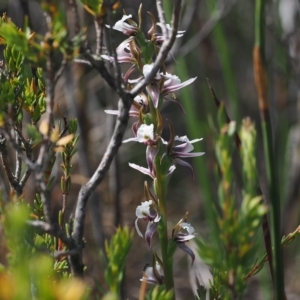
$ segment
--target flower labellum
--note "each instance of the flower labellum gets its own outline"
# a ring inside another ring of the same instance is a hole
[[[135,141],[140,143],[149,144],[153,144],[155,143],[154,136],[154,125],[152,124],[149,125],[143,124],[138,128],[136,137],[127,139],[122,142],[125,143],[126,143],[130,141]]]
[[[143,237],[143,235],[140,230],[138,226],[138,221],[139,219],[143,219],[145,221],[149,221],[147,227],[145,234],[145,237],[149,250],[151,246],[151,241],[152,237],[158,226],[158,222],[160,221],[161,217],[159,213],[158,214],[158,209],[154,201],[153,200],[149,200],[144,202],[136,208],[136,214],[137,218],[135,222],[135,226],[138,234],[139,236]]]

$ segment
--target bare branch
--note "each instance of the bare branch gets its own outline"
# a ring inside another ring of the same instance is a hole
[[[78,250],[74,249],[70,250],[64,250],[56,251],[53,253],[53,257],[56,259],[59,259],[63,257],[70,256],[77,254]]]
[[[167,39],[169,38],[169,33],[166,27],[166,25],[165,14],[162,6],[162,2],[161,0],[157,0],[156,2],[157,6],[158,15],[162,30],[162,32],[163,36]]]
[[[122,142],[123,136],[125,132],[127,125],[129,117],[129,111],[133,98],[130,93],[124,92],[123,100],[119,99],[119,116],[117,120],[113,134],[105,153],[97,169],[90,180],[84,185],[82,187],[79,193],[76,209],[74,223],[74,231],[73,236],[76,242],[76,244],[82,246],[82,241],[84,226],[84,222],[86,206],[89,197],[92,192],[102,180],[104,176],[108,170],[111,163],[118,149]]]
[[[23,188],[25,184],[30,176],[32,172],[32,170],[28,167],[27,167],[24,174],[23,175],[19,183],[19,185]]]
[[[60,228],[58,224],[52,224],[42,221],[38,220],[34,220],[32,221],[27,221],[28,224],[38,229],[42,230],[42,231],[60,239],[61,239],[64,244],[70,249],[74,249],[76,248],[74,243],[72,239],[67,236],[64,231]]]
[[[46,123],[46,128],[41,145],[36,163],[35,170],[35,176],[41,195],[41,200],[43,204],[43,209],[46,222],[50,224],[50,226],[54,226],[53,219],[51,215],[51,205],[50,192],[47,188],[46,184],[43,177],[44,176],[44,172],[48,164],[49,156],[49,147],[50,141],[51,125],[53,117],[54,93],[54,79],[55,79],[53,63],[53,51],[51,38],[52,28],[52,23],[51,16],[45,13],[46,20],[47,26],[48,31],[45,38],[45,43],[47,43],[49,47],[49,52],[47,56],[46,65],[44,71],[45,76],[46,94],[46,116],[44,120]]]
[[[16,160],[15,175],[14,175],[16,180],[19,181],[20,179],[22,168],[22,159],[18,156],[18,152],[16,150],[15,153],[16,151],[15,157],[16,155]],[[20,141],[21,142],[18,136],[16,134],[16,144],[20,145]]]
[[[69,0],[69,4],[72,10],[73,15],[74,17],[75,31],[75,35],[77,35],[80,31],[80,20],[78,10],[77,0]]]
[[[60,68],[59,69],[55,75],[54,82],[54,86],[55,86],[62,75],[65,69],[67,63],[66,59],[64,59],[61,64]]]
[[[104,63],[101,57],[97,57],[87,52],[86,51],[83,55],[85,59],[89,62],[92,67],[96,69],[104,79],[110,87],[114,90],[116,90],[116,85],[115,80],[110,74],[106,68]],[[75,60],[78,62],[82,62],[86,63],[86,61],[79,60]]]
[[[89,66],[93,66],[92,65],[88,60],[80,59],[73,59],[73,62],[81,64],[85,64]]]
[[[35,170],[36,166],[36,164],[27,157],[27,154],[25,155],[20,147],[16,143],[14,138],[8,131],[3,128],[0,128],[0,130],[2,134],[10,143],[13,146],[14,150],[18,152],[19,158],[20,156],[25,163],[31,170]],[[26,149],[26,145],[25,143],[25,147]]]
[[[22,193],[22,188],[20,188],[18,180],[14,176],[8,160],[8,155],[6,145],[6,139],[1,133],[0,135],[0,155],[3,167],[10,184],[13,189],[17,194],[17,195],[21,195]]]
[[[98,58],[100,56],[101,50],[101,43],[102,29],[100,25],[98,20],[95,17],[94,21],[96,34],[96,49],[95,54]]]

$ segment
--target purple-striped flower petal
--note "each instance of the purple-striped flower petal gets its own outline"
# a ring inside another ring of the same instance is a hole
[[[147,85],[146,89],[152,100],[154,107],[157,108],[158,106],[160,94],[160,89],[158,83],[154,83]]]
[[[139,116],[139,112],[137,108],[136,107],[132,105],[129,111],[129,116],[133,117],[137,117]],[[117,115],[118,116],[119,114],[119,110],[104,110],[105,113],[113,115]],[[135,99],[134,101],[136,101]]]
[[[105,113],[113,115],[119,115],[119,111],[117,110],[104,110]]]
[[[133,84],[137,83],[143,79],[145,77],[140,77],[136,79],[128,79],[128,83]]]
[[[180,89],[194,82],[197,78],[197,77],[193,78],[192,78],[188,80],[178,84],[166,86],[164,84],[163,90],[162,88],[161,94],[164,95],[171,93]]]
[[[152,237],[158,226],[158,222],[157,222],[151,221],[153,222],[148,222],[147,228],[145,233],[145,237],[149,250],[151,247],[151,241]]]
[[[195,232],[194,228],[188,223],[186,223],[187,217],[188,217],[188,213],[186,213],[184,217],[174,226],[172,233],[172,237],[174,241],[178,246],[180,248],[189,255],[192,259],[192,266],[195,258],[195,255],[192,250],[188,247],[186,246],[185,242],[187,242],[192,239],[197,235]]]
[[[148,166],[148,167],[151,173],[154,173],[154,160],[158,152],[158,147],[148,146],[146,150],[146,158]]]
[[[175,135],[175,140],[178,141],[185,143],[190,143],[192,144],[199,141],[203,140],[203,138],[201,138],[195,139],[190,141],[186,135],[184,136],[180,136],[182,137],[176,136]]]
[[[123,77],[125,83],[129,81],[129,77],[134,70],[135,70],[136,66],[134,65],[132,65],[127,71]]]
[[[134,122],[132,126],[132,130],[135,136],[137,136],[137,132],[139,123],[139,121],[135,121],[137,122]]]
[[[129,138],[125,140],[123,140],[123,143],[127,143],[133,141],[138,141],[138,137],[132,137],[134,138]]]
[[[172,152],[185,153],[191,152],[194,148],[194,146],[190,143],[182,143],[184,144],[177,145],[173,147],[173,151]]]
[[[170,101],[173,102],[178,105],[180,110],[185,114],[186,114],[186,113],[183,107],[179,101],[172,99],[168,98],[164,98],[164,100]]]
[[[175,161],[175,162],[183,166],[188,167],[191,169],[193,179],[195,179],[193,167],[189,163],[178,158],[177,158],[173,160]]]
[[[185,153],[184,152],[182,153],[177,151],[173,151],[171,152],[175,155],[173,156],[177,156],[183,158],[196,157],[201,156],[205,154],[205,152],[201,152]]]
[[[148,175],[149,176],[153,179],[157,178],[156,177],[155,174],[151,173],[149,169],[147,168],[142,167],[132,163],[129,163],[129,166],[132,167],[132,168],[137,170],[144,174]]]
[[[178,247],[185,252],[191,257],[192,261],[191,265],[193,265],[195,259],[195,255],[193,251],[187,246],[186,245],[185,243],[177,243]]]
[[[188,234],[181,232],[180,232],[176,234],[176,241],[179,242],[186,242],[194,238],[195,238],[196,235],[192,234]]]

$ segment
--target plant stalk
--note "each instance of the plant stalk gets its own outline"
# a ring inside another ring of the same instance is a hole
[[[258,95],[258,99],[261,121],[263,138],[263,142],[266,164],[267,180],[269,192],[271,213],[271,228],[273,247],[273,258],[274,280],[273,284],[275,289],[275,299],[279,300],[286,299],[284,288],[284,274],[281,241],[281,228],[280,223],[281,219],[280,212],[280,196],[275,156],[273,146],[273,140],[271,123],[268,100],[268,92],[267,75],[264,62],[264,51],[265,35],[264,31],[265,17],[265,0],[256,0],[255,7],[255,44],[253,53],[255,82]]]
[[[159,201],[159,209],[161,216],[161,220],[160,220],[158,229],[161,249],[164,273],[164,278],[167,291],[174,289],[173,270],[173,259],[168,257],[168,236],[167,221],[167,217],[166,196],[167,190],[166,185],[167,187],[165,176],[162,175],[160,171],[159,160],[158,158],[156,164],[157,177],[154,182],[155,191]]]

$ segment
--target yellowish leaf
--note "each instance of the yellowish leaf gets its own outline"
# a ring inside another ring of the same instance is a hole
[[[49,126],[47,122],[46,121],[42,121],[39,128],[39,131],[44,135],[48,134],[49,130]]]
[[[82,281],[75,279],[71,280],[65,281],[64,280],[60,281],[56,288],[56,292],[55,290],[57,300],[77,300],[82,299],[86,291],[86,287],[84,283]]]
[[[63,137],[57,141],[56,145],[59,146],[64,146],[73,140],[74,136],[74,134],[70,134],[68,135],[64,137]]]
[[[50,139],[52,142],[56,142],[59,138],[59,128],[57,127],[56,126],[51,134]]]
[[[62,152],[66,149],[65,148],[64,146],[58,146],[60,147],[56,147],[52,150],[55,152],[61,153]]]

